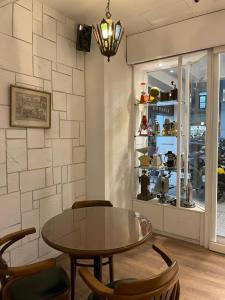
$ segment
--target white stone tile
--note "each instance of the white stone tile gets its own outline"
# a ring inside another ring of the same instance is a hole
[[[47,80],[44,80],[44,91],[47,92],[52,93],[52,82]]]
[[[52,146],[52,140],[50,139],[45,139],[45,147],[47,148],[51,148]]]
[[[38,209],[40,206],[40,201],[39,200],[35,200],[34,202],[33,200],[33,209]]]
[[[61,120],[60,123],[60,137],[63,138],[78,138],[79,136],[79,123],[75,121],[67,121]]]
[[[53,90],[56,91],[68,93],[72,93],[72,77],[64,74],[53,71],[52,74],[52,76]]]
[[[24,129],[7,129],[6,131],[7,139],[26,139],[26,130]]]
[[[32,43],[32,13],[23,7],[20,6],[14,3],[13,27],[13,36],[17,38],[27,42]]]
[[[37,20],[33,19],[33,32],[34,34],[42,36],[43,32],[42,22]]]
[[[62,14],[50,7],[46,5],[43,5],[43,10],[44,14],[45,14],[55,19],[60,22],[65,23],[66,23],[66,17]]]
[[[45,132],[45,138],[49,139],[54,138],[59,138],[59,112],[55,111],[52,111],[51,114],[51,127],[50,129],[46,129]]]
[[[57,65],[57,71],[61,73],[66,74],[70,76],[72,76],[73,71],[72,73],[72,68],[59,63]]]
[[[32,85],[19,83],[18,85],[17,83],[17,86],[29,89],[32,89],[38,91],[43,91],[43,87],[34,86]]]
[[[73,139],[73,147],[79,147],[80,146],[80,142],[79,139]]]
[[[28,169],[30,170],[34,169],[38,169],[42,168],[49,167],[52,165],[52,153],[51,149],[47,148],[43,148],[45,149],[36,149],[28,150]]]
[[[49,60],[56,61],[56,43],[34,34],[33,37],[33,54],[35,55]]]
[[[41,170],[36,170],[21,172],[20,175],[20,186],[21,192],[26,192],[42,188],[46,187],[45,186],[45,169],[39,169]]]
[[[0,32],[4,33],[8,35],[12,35],[12,4],[10,4],[3,7],[1,7],[0,12]]]
[[[40,226],[42,227],[48,220],[56,215],[61,213],[62,211],[61,195],[60,194],[56,194],[56,195],[45,198],[40,200]]]
[[[53,109],[56,110],[62,111],[66,111],[66,94],[64,93],[57,92],[53,92]]]
[[[84,71],[79,70],[77,69],[73,69],[73,92],[74,94],[84,96],[85,94],[84,76]]]
[[[37,190],[33,192],[33,200],[37,200],[48,197],[52,195],[56,194],[56,186],[54,185],[55,186],[51,186],[43,189]]]
[[[5,69],[29,75],[32,75],[32,45],[23,41],[14,38],[0,33],[0,66]],[[16,56],[15,53],[15,48],[16,50]]]
[[[44,129],[28,128],[27,129],[27,144],[28,148],[44,148],[45,144],[44,133]]]
[[[42,88],[43,90],[43,80],[35,77],[25,75],[21,74],[16,74],[16,83],[21,83],[30,85]]]
[[[71,183],[63,184],[63,210],[68,209],[70,209],[75,201],[76,197],[76,190],[75,192],[76,187],[74,182]]]
[[[27,169],[27,157],[26,144],[26,140],[21,140],[17,139],[19,140],[8,140],[7,143],[7,167],[8,173],[14,173],[12,172],[22,171]]]
[[[67,118],[67,113],[65,112],[60,112],[60,120],[66,120]]]
[[[34,56],[34,76],[49,80],[51,80],[51,62],[48,60]]]
[[[72,140],[68,139],[60,139],[56,140],[53,140],[53,166],[60,166],[70,164],[72,163]]]
[[[12,250],[11,253],[11,264],[14,266],[19,266],[28,264],[36,260],[38,256],[38,247],[37,240],[34,240],[17,248]]]
[[[49,16],[45,15],[43,17],[43,36],[48,39],[53,41],[56,42],[56,20]]]
[[[39,21],[42,22],[43,10],[43,6],[41,2],[36,0],[33,0],[33,17],[34,19]]]
[[[52,69],[53,71],[57,71],[57,63],[53,61],[52,62]]]
[[[20,223],[20,193],[18,192],[0,196],[0,204],[1,208],[0,213],[0,228],[6,228],[6,227]]]
[[[82,179],[86,178],[85,177],[86,170],[86,166],[83,162],[82,164],[77,164],[69,165],[68,168],[68,180],[69,182],[76,181]]]
[[[73,41],[75,40],[75,28],[74,24],[69,23],[68,25],[68,23],[64,24],[60,22],[57,22],[57,34],[58,34],[64,37]]]
[[[0,69],[0,104],[9,105],[10,103],[10,85],[14,85],[15,83],[15,74],[16,73],[3,70]],[[0,27],[1,29],[1,24]]]
[[[46,168],[46,186],[52,186],[53,184],[53,168]]]
[[[84,196],[86,193],[86,184],[85,180],[79,180],[81,181],[77,181],[73,184],[75,184],[76,198],[79,197]]]
[[[76,53],[75,46],[74,42],[61,36],[57,35],[57,62],[71,67],[75,67],[76,65]]]
[[[57,184],[57,194],[61,194],[62,190],[62,184]]]
[[[7,187],[1,187],[0,190],[0,195],[4,195],[7,194]]]
[[[62,183],[67,183],[68,181],[68,171],[67,166],[63,166],[62,169]]]
[[[86,131],[85,122],[80,122],[80,145],[85,145],[86,143]]]
[[[14,173],[12,174],[8,174],[8,193],[15,192],[19,190],[19,173]]]
[[[73,163],[80,163],[85,162],[86,158],[85,147],[74,147],[73,150]]]
[[[6,145],[5,130],[1,129],[0,130],[0,163],[6,163]]]
[[[77,69],[84,70],[85,68],[85,56],[83,52],[81,51],[77,51],[76,53],[77,65]]]
[[[32,192],[28,192],[26,193],[22,193],[21,196],[21,212],[24,212],[32,210]]]
[[[58,184],[61,183],[61,167],[55,167],[54,166],[53,171],[54,184]]]
[[[47,255],[47,254],[52,252],[52,248],[45,243],[42,238],[39,238],[39,256],[42,256]]]
[[[77,120],[84,121],[85,119],[85,102],[83,97],[74,95],[67,95],[67,119],[70,120]]]
[[[27,10],[32,10],[32,1],[30,0],[17,0],[16,3],[21,6],[24,6],[22,7],[29,9]]]
[[[6,186],[7,182],[6,177],[6,163],[1,163],[0,166],[0,186],[2,187]]]
[[[0,106],[0,117],[1,115],[0,122],[0,128],[9,128],[10,126],[9,121],[9,117],[10,111],[8,106]]]
[[[36,229],[36,233],[29,235],[21,242],[26,243],[28,243],[27,242],[38,238],[39,236],[39,210],[37,209],[22,213],[22,229],[30,228],[34,227]]]

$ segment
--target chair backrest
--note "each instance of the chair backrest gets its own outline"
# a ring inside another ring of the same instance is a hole
[[[113,207],[112,203],[110,201],[104,200],[87,200],[83,201],[79,201],[75,202],[72,206],[72,209],[75,209],[89,207],[102,207],[100,206],[107,207]]]
[[[153,249],[159,253],[167,264],[168,268],[160,274],[150,278],[151,279],[137,280],[129,279],[118,281],[113,289],[105,287],[98,282],[91,275],[87,273],[89,271],[82,269],[80,270],[80,274],[89,287],[103,299],[112,300],[179,300],[180,296],[180,288],[178,274],[179,269],[177,261],[164,249],[160,246],[154,243]]]
[[[7,282],[8,278],[5,274],[4,271],[8,269],[8,266],[6,262],[2,257],[5,251],[13,244],[19,240],[23,238],[27,235],[28,235],[32,234],[36,232],[36,229],[34,228],[29,228],[5,235],[4,237],[0,238],[0,277],[1,287],[3,288],[4,286]]]

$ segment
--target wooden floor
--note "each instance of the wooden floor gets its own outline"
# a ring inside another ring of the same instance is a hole
[[[199,246],[173,239],[160,236],[156,236],[152,241],[149,241],[138,247],[122,254],[115,255],[114,257],[115,279],[128,278],[145,278],[158,273],[163,270],[165,266],[160,257],[151,249],[151,244],[154,239],[159,241],[177,258],[180,268],[181,300],[225,300],[225,255],[215,253],[207,250]],[[82,300],[87,299],[89,291],[78,275],[77,274],[76,287],[76,300]],[[58,263],[64,267],[69,272],[69,261],[66,256],[62,256],[58,259]],[[108,267],[104,266],[104,283],[108,282]]]

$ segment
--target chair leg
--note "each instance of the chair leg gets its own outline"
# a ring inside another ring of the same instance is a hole
[[[75,257],[71,255],[70,257],[71,263],[71,300],[74,300],[75,298],[75,288],[76,272],[76,259]]]
[[[110,282],[113,282],[114,280],[114,273],[113,260],[113,256],[110,256],[109,259],[109,268]]]
[[[102,257],[98,256],[95,256],[94,259],[94,276],[100,281],[102,281]]]

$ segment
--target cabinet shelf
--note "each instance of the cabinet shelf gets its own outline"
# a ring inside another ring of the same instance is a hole
[[[164,138],[172,137],[177,138],[177,136],[171,135],[164,136],[162,135],[149,136],[147,135],[136,135],[133,137],[138,138],[142,137],[149,138],[155,138],[159,137]]]
[[[176,168],[169,168],[165,166],[157,167],[151,166],[147,166],[149,167],[144,168],[140,166],[136,166],[133,168],[137,169],[146,170],[152,170],[161,171],[165,171],[176,172]]]
[[[176,105],[179,103],[177,102],[179,101],[175,100],[159,101],[155,103],[149,103],[151,102],[144,103],[140,103],[140,101],[138,100],[135,101],[137,102],[133,105],[138,106],[145,106],[149,107],[154,106],[165,106]]]

